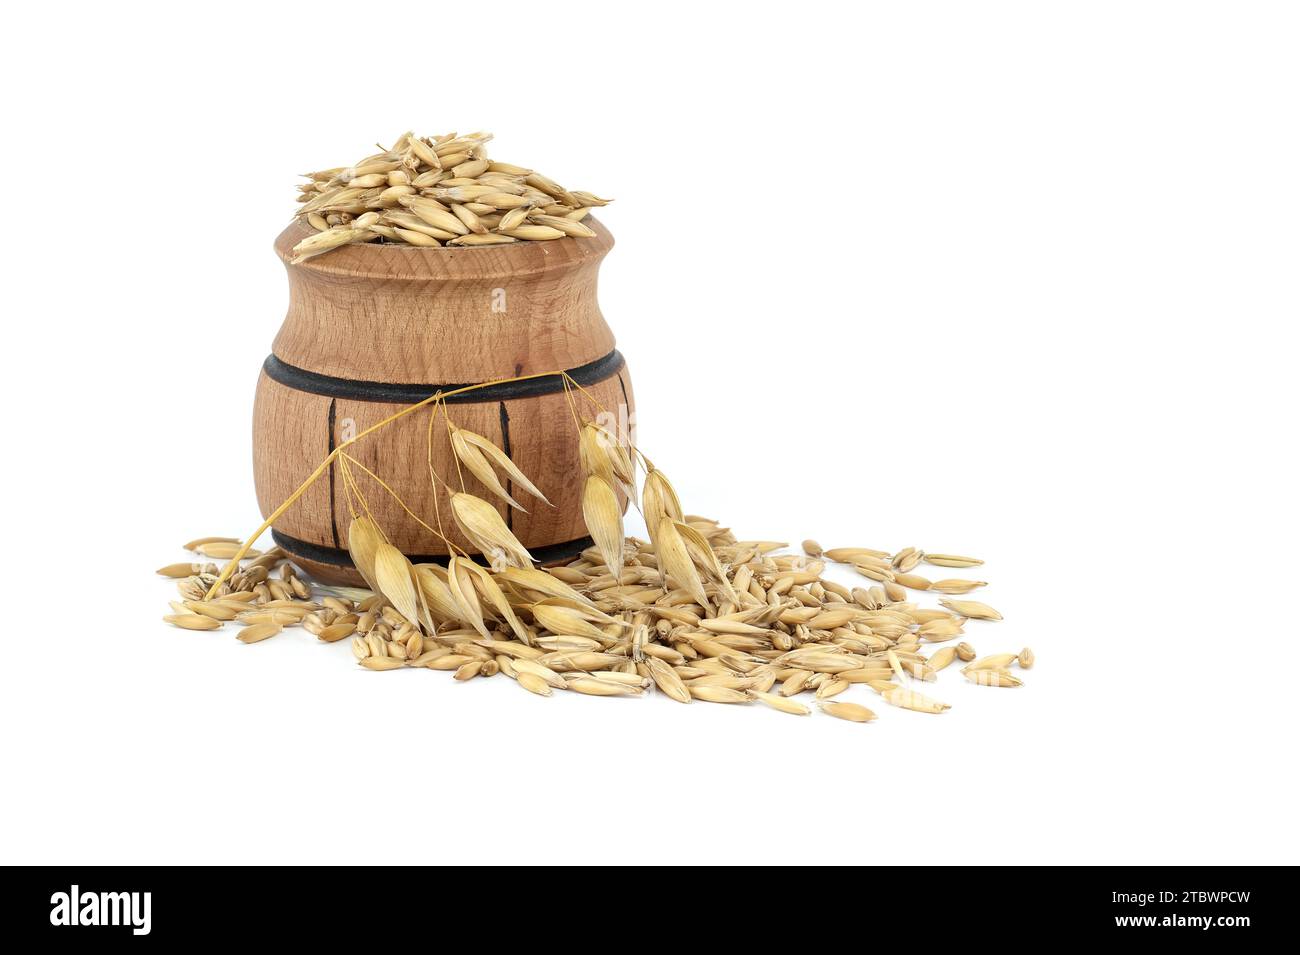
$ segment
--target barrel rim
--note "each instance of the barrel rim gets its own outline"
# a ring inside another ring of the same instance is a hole
[[[349,245],[295,264],[291,262],[293,245],[317,231],[304,221],[295,221],[283,230],[275,241],[275,251],[288,270],[297,270],[323,277],[420,281],[477,281],[534,275],[554,270],[568,270],[599,262],[614,245],[613,235],[593,215],[583,221],[598,234],[593,237],[569,237],[546,241],[522,241],[505,245],[472,247],[418,247],[406,245],[370,243]]]

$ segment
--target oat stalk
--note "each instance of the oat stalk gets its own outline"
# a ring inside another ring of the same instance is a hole
[[[471,392],[489,386],[563,375],[562,371],[550,371],[467,385],[447,392],[440,391],[391,415],[338,445],[313,471],[286,500],[275,509],[244,542],[228,563],[221,571],[216,581],[208,591],[208,599],[215,595],[217,588],[235,573],[241,561],[256,542],[326,471],[351,445],[418,410],[446,398]]]

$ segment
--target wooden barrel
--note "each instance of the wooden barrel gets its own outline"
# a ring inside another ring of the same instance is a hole
[[[506,382],[524,376],[564,370],[605,410],[601,423],[614,430],[634,420],[631,381],[597,302],[597,271],[614,240],[602,225],[587,219],[596,236],[473,248],[419,248],[396,245],[353,245],[295,265],[289,263],[291,247],[313,230],[299,223],[281,233],[275,246],[289,273],[289,311],[259,377],[254,414],[254,469],[259,506],[265,518],[341,443],[385,418],[437,392],[479,382],[498,382],[446,401],[453,422],[495,441],[547,496],[553,507],[519,492],[513,495],[528,512],[499,505],[504,519],[535,558],[546,563],[567,559],[590,545],[581,513],[581,477],[573,406],[559,375]],[[488,500],[498,500],[455,462],[441,414],[429,440],[431,410],[421,409],[348,447],[346,452],[388,484],[422,520],[435,527],[438,512],[446,535],[465,551],[476,551],[451,521],[446,487],[439,488],[436,508],[428,461],[442,478]],[[361,583],[346,552],[350,499],[336,463],[273,525],[273,539],[310,573],[327,582]],[[446,560],[447,543],[418,523],[373,479],[353,464],[349,472],[390,541],[416,562]],[[575,404],[585,417],[597,418],[597,405],[583,396]]]

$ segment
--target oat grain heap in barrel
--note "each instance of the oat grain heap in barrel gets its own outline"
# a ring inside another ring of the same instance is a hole
[[[488,133],[420,137],[408,132],[388,148],[343,167],[311,172],[300,189],[298,215],[317,231],[294,246],[295,263],[349,244],[379,242],[423,247],[500,245],[521,241],[549,241],[571,236],[588,237],[595,234],[582,222],[592,208],[610,202],[585,191],[570,191],[533,169],[487,158]]]

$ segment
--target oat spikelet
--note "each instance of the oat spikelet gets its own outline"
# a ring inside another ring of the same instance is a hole
[[[414,566],[416,585],[423,601],[436,621],[461,620],[460,607],[452,596],[447,584],[445,569],[436,565],[423,564]]]
[[[598,614],[602,619],[610,619],[598,611],[594,603],[565,583],[546,571],[531,567],[527,568],[508,567],[497,576],[511,588],[525,597],[529,591],[540,594],[545,598],[558,598],[586,608]]]
[[[466,443],[478,449],[498,467],[507,473],[513,482],[521,487],[528,493],[549,505],[550,501],[518,467],[502,449],[486,438],[473,432],[461,429],[459,432],[463,437]]]
[[[412,586],[416,595],[419,612],[418,626],[423,628],[425,632],[433,633],[436,628],[436,623],[433,617],[420,580],[420,576],[415,567],[408,562],[409,574]]]
[[[458,460],[490,491],[513,507],[522,511],[526,510],[510,495],[500,481],[492,467],[480,449],[466,441],[466,433],[453,426],[450,438],[453,450]]]
[[[605,633],[585,619],[582,612],[570,607],[560,606],[550,602],[540,602],[530,608],[536,622],[553,634],[574,636],[588,638],[602,644],[607,638]]]
[[[505,595],[490,572],[467,560],[460,565],[473,577],[478,592],[488,603],[501,619],[505,621],[518,640],[526,645],[531,645],[531,636],[511,607]]]
[[[545,681],[549,686],[559,689],[563,689],[567,686],[560,674],[550,668],[531,659],[518,658],[512,663],[518,674],[529,673]]]
[[[311,234],[293,247],[291,263],[297,264],[303,261],[353,242],[376,238],[367,228],[358,229],[341,227]]]
[[[531,672],[519,672],[516,677],[518,684],[532,693],[543,696],[552,696],[552,688],[545,679]]]
[[[411,564],[397,548],[386,542],[380,542],[375,554],[375,580],[378,590],[406,620],[418,626],[420,622],[419,603],[414,583]]]
[[[579,456],[581,465],[586,475],[600,475],[612,484],[614,480],[613,467],[603,447],[602,430],[592,422],[582,426],[579,435]]]
[[[494,570],[500,570],[507,566],[529,567],[533,565],[531,556],[509,529],[494,506],[483,500],[463,491],[452,494],[451,505],[454,520],[462,532],[482,553],[490,562]]]
[[[662,472],[652,468],[647,474],[643,486],[641,506],[643,515],[653,543],[660,523],[663,519],[668,518],[676,522],[685,522],[680,502],[674,489]]]
[[[435,201],[430,199],[412,196],[404,196],[399,199],[399,203],[404,206],[429,225],[441,230],[458,235],[466,235],[471,231],[452,213],[448,211]]]
[[[666,589],[670,589],[669,576],[702,607],[707,609],[711,607],[698,572],[675,522],[666,518],[660,523],[655,540],[660,573]]]
[[[468,623],[485,638],[491,637],[486,627],[482,610],[473,581],[472,573],[466,566],[470,561],[460,557],[454,557],[449,560],[447,571],[447,586],[459,610],[458,617],[464,622]]]
[[[599,474],[590,474],[585,483],[582,504],[585,523],[610,572],[615,575],[621,574],[623,565],[623,548],[624,542],[622,512],[616,493],[607,479]]]
[[[379,546],[385,540],[370,517],[362,516],[354,519],[349,526],[348,537],[348,550],[355,567],[372,591],[379,592],[375,577],[375,555]]]
[[[678,675],[668,663],[654,657],[647,657],[644,664],[650,676],[659,689],[673,700],[683,703],[689,703],[693,700],[690,692]]]
[[[631,498],[635,498],[634,477],[632,462],[627,450],[609,430],[592,422],[588,422],[582,426],[579,443],[580,460],[587,475],[597,474],[605,478],[608,483],[621,485]]]
[[[734,604],[739,604],[739,599],[712,547],[704,536],[692,526],[681,521],[676,521],[673,525],[680,535],[696,565],[721,589],[726,597]]]

